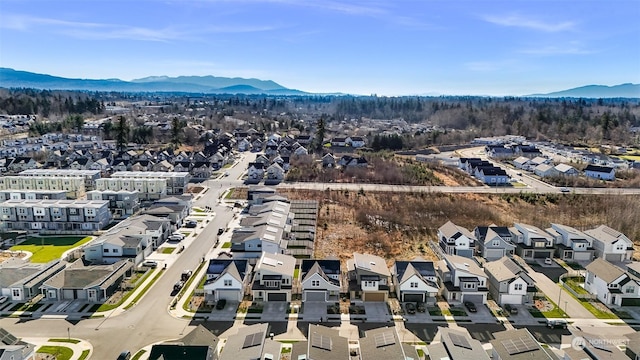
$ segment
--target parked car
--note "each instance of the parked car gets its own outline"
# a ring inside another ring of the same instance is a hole
[[[553,264],[553,260],[550,258],[545,258],[544,263],[547,265],[551,265]]]
[[[185,282],[181,280],[177,282],[176,282],[173,287],[174,291],[178,291],[181,290],[185,283],[183,283]]]
[[[226,305],[226,300],[224,299],[219,299],[216,304],[215,308],[218,310],[223,310]]]
[[[184,239],[184,236],[170,235],[167,240],[170,241],[176,241],[178,242]]]
[[[171,234],[173,235],[170,236],[179,237],[181,240],[185,238],[185,235],[180,232],[177,231]]]
[[[192,275],[192,271],[190,270],[184,270],[181,275],[181,280],[184,281],[188,280],[191,276]]]
[[[120,353],[120,354],[117,358],[117,360],[129,360],[131,358],[131,354],[130,351],[124,351]]]
[[[560,190],[560,192],[565,193],[571,192],[570,191],[570,189],[566,187],[561,187]]]
[[[417,311],[423,313],[426,311],[426,307],[424,302],[418,301],[416,307],[417,307]]]
[[[198,223],[196,220],[190,220],[185,223],[185,227],[189,228],[193,228],[197,227]]]
[[[217,232],[218,235],[222,235],[224,233],[224,229],[223,228],[219,228]]]
[[[504,307],[506,311],[512,314],[518,314],[518,309],[516,307],[509,304],[506,304]]]
[[[143,266],[152,268],[156,268],[158,264],[156,261],[148,260],[147,260],[142,263]]]
[[[8,301],[8,297],[6,296],[0,296],[0,304],[4,303]]]
[[[556,319],[554,320],[547,320],[547,327],[552,329],[556,328],[567,329],[568,323],[566,320],[560,319]]]
[[[477,312],[477,309],[474,303],[469,301],[465,301],[464,304],[468,311],[473,313]]]
[[[416,312],[416,306],[414,303],[410,302],[405,304],[405,308],[408,314],[415,314]]]

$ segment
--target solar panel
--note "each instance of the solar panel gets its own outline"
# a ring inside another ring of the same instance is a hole
[[[260,332],[252,334],[246,336],[242,347],[243,349],[248,348],[259,345],[262,343],[263,336],[263,332]]]
[[[18,339],[3,328],[0,328],[0,343],[7,345],[14,345],[18,343]]]
[[[379,348],[395,344],[396,343],[395,338],[392,331],[386,331],[385,332],[379,333],[374,336],[374,340],[377,348]]]
[[[277,264],[277,260],[272,258],[266,257],[264,257],[262,263],[265,265],[267,265],[275,267]]]
[[[538,343],[534,339],[530,338],[519,338],[515,339],[502,340],[502,343],[506,350],[510,355],[514,355],[538,349]]]
[[[314,333],[312,337],[312,347],[314,347],[325,350],[330,351],[332,350],[332,341],[330,337]]]
[[[466,337],[456,334],[454,334],[450,333],[449,336],[454,346],[456,346],[464,348],[471,350],[472,348]]]

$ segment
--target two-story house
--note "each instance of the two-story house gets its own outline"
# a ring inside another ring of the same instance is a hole
[[[444,255],[443,259],[438,262],[437,270],[439,279],[442,287],[442,294],[447,301],[451,303],[461,303],[467,301],[478,303],[486,303],[488,291],[487,287],[488,285],[487,276],[485,273],[474,260],[456,255]]]
[[[470,231],[463,227],[457,225],[450,221],[449,221],[439,228],[437,234],[440,248],[442,249],[443,253],[471,258],[474,254],[476,239],[474,235]]]
[[[281,254],[275,254],[263,252],[254,269],[254,278],[251,290],[254,300],[261,301],[291,301],[292,288],[296,259],[292,256]]]
[[[553,236],[556,244],[556,256],[565,261],[587,261],[592,259],[594,254],[593,245],[594,239],[583,232],[571,227],[564,225],[551,223],[551,228],[546,229],[547,233]]]
[[[432,341],[427,347],[428,352],[431,359],[466,360],[470,359],[481,360],[488,360],[490,359],[487,353],[484,349],[480,341],[473,339],[466,329],[461,327],[458,329],[451,329],[447,327],[439,327],[437,332]]]
[[[349,289],[352,299],[359,298],[363,301],[387,301],[391,283],[391,275],[384,259],[374,255],[369,254],[353,253],[353,258],[347,261],[347,267],[349,282]]]
[[[251,273],[251,267],[246,259],[211,259],[208,264],[206,272],[206,280],[204,285],[205,299],[206,303],[214,303],[221,299],[238,302],[242,301],[245,294],[245,290],[248,286]]]
[[[640,303],[640,279],[634,276],[615,265],[601,258],[597,258],[585,267],[586,271],[585,282],[584,286],[587,291],[595,296],[603,303],[608,306],[623,306],[627,305],[638,306]]]
[[[508,228],[492,225],[488,226],[480,226],[475,228],[474,232],[475,236],[478,241],[478,249],[480,256],[489,261],[497,260],[505,256],[510,256],[514,254],[515,250],[515,245],[512,240],[512,235]]]
[[[531,302],[536,291],[535,284],[532,279],[523,268],[522,268],[509,257],[505,257],[491,262],[487,262],[484,266],[484,270],[487,275],[489,292],[494,300],[500,305],[509,304],[522,304]]]
[[[249,183],[258,183],[264,178],[265,170],[265,164],[257,162],[253,162],[248,165],[247,177],[246,182]]]
[[[620,232],[605,225],[601,225],[596,228],[590,230],[586,230],[584,233],[590,236],[594,239],[593,243],[594,253],[596,257],[611,261],[618,261],[623,262],[632,260],[634,250],[633,243],[627,236]]]
[[[513,242],[516,242],[516,254],[528,262],[536,259],[541,259],[552,258],[555,250],[555,240],[550,234],[532,225],[521,223],[515,223],[513,228],[511,229]]]
[[[301,264],[300,271],[302,294],[302,301],[338,301],[341,288],[341,281],[340,260],[326,260],[304,259]]]
[[[402,302],[423,302],[433,304],[436,302],[436,297],[439,293],[439,289],[437,277],[433,262],[420,259],[410,261],[396,261],[392,267],[393,281],[397,297]]]
[[[238,257],[249,258],[255,258],[260,257],[262,252],[277,254],[284,254],[287,247],[287,239],[284,238],[282,228],[270,225],[262,225],[253,227],[243,227],[235,230],[232,235],[231,242],[231,249]]]

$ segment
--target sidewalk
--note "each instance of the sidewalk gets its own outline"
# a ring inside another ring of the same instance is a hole
[[[89,355],[84,358],[88,359],[92,356],[93,349],[92,345],[88,342],[83,340],[70,338],[72,340],[79,341],[78,343],[66,342],[54,342],[50,341],[49,342],[50,338],[22,338],[22,340],[28,343],[34,344],[36,347],[36,352],[42,346],[54,346],[65,347],[69,348],[73,351],[73,355],[71,356],[70,360],[77,360],[82,356],[83,351],[89,350]]]

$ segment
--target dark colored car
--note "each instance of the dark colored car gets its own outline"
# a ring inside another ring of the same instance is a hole
[[[194,220],[190,220],[186,222],[185,227],[189,228],[193,228],[197,227],[198,223],[198,222]]]
[[[216,309],[219,310],[223,310],[226,305],[226,300],[224,299],[219,299],[216,304]]]
[[[464,304],[468,311],[473,313],[477,312],[477,309],[474,303],[469,301],[465,301]]]
[[[129,360],[131,357],[131,353],[128,351],[124,351],[120,353],[120,354],[117,358],[117,360]]]
[[[509,304],[506,304],[504,308],[505,308],[506,311],[512,314],[518,314],[518,309],[515,307]]]
[[[405,304],[405,308],[408,314],[415,314],[416,312],[416,307],[414,303],[410,302]]]
[[[223,228],[219,228],[217,233],[218,235],[222,235],[224,233],[224,229]]]
[[[418,301],[416,307],[417,307],[417,311],[423,313],[426,311],[426,307],[424,302]]]
[[[548,320],[547,323],[547,327],[551,328],[552,329],[559,328],[563,329],[567,329],[568,324],[566,320],[558,319],[554,320]]]

